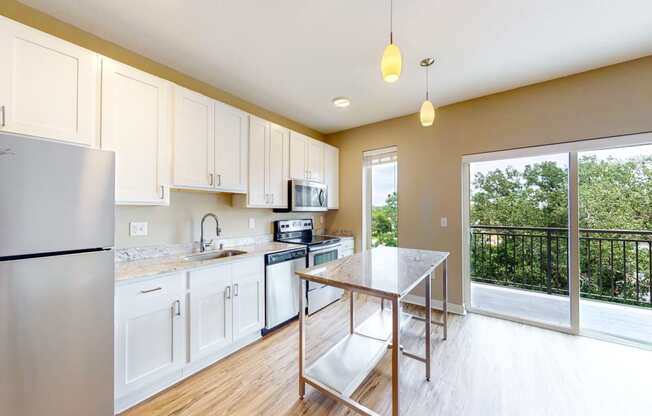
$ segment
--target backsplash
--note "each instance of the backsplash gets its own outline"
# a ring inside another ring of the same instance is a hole
[[[229,239],[246,237],[269,238],[273,232],[273,221],[279,219],[312,218],[318,231],[323,228],[320,219],[326,213],[276,213],[269,209],[256,209],[236,207],[232,206],[232,194],[172,190],[170,207],[154,206],[116,206],[115,214],[116,218],[115,245],[116,249],[133,248],[144,248],[158,246],[167,246],[188,245],[198,241],[200,237],[200,222],[204,214],[211,212],[219,218],[222,234],[221,239]],[[148,235],[133,237],[129,235],[130,222],[148,222]],[[205,235],[206,239],[216,239],[214,219],[210,218],[206,220]],[[248,227],[251,218],[255,223],[253,228]]]
[[[199,252],[199,242],[191,242],[193,243],[173,244],[155,245],[139,247],[121,248],[116,249],[115,258],[115,262],[120,262],[160,258],[185,255]],[[222,238],[213,240],[212,247],[207,248],[208,250],[217,249],[221,245],[226,248],[264,243],[273,241],[273,234],[268,234],[259,236],[231,238]]]

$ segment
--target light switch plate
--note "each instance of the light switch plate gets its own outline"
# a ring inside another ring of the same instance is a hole
[[[130,222],[130,236],[147,236],[148,234],[148,223],[146,222]]]
[[[249,218],[249,229],[255,229],[255,218]]]
[[[447,225],[447,217],[441,217],[440,223],[441,227],[447,227],[448,223]]]

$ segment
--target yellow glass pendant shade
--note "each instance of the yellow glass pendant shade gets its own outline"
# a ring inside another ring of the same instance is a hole
[[[390,83],[396,82],[400,77],[402,65],[402,59],[400,49],[395,44],[391,43],[385,48],[381,63],[381,68],[382,76],[384,81]]]
[[[425,127],[432,126],[434,122],[435,116],[435,110],[433,104],[429,100],[425,100],[421,105],[420,114],[420,121],[422,126]]]

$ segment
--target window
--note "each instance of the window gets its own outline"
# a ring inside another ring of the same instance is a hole
[[[398,191],[397,186],[398,172],[397,146],[364,152],[363,157],[363,239],[363,247],[372,248],[380,245],[389,246],[398,246]]]

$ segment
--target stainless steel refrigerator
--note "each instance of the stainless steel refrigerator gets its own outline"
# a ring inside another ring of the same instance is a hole
[[[0,415],[24,416],[41,415],[113,415],[113,385],[114,239],[114,153],[0,133]]]

